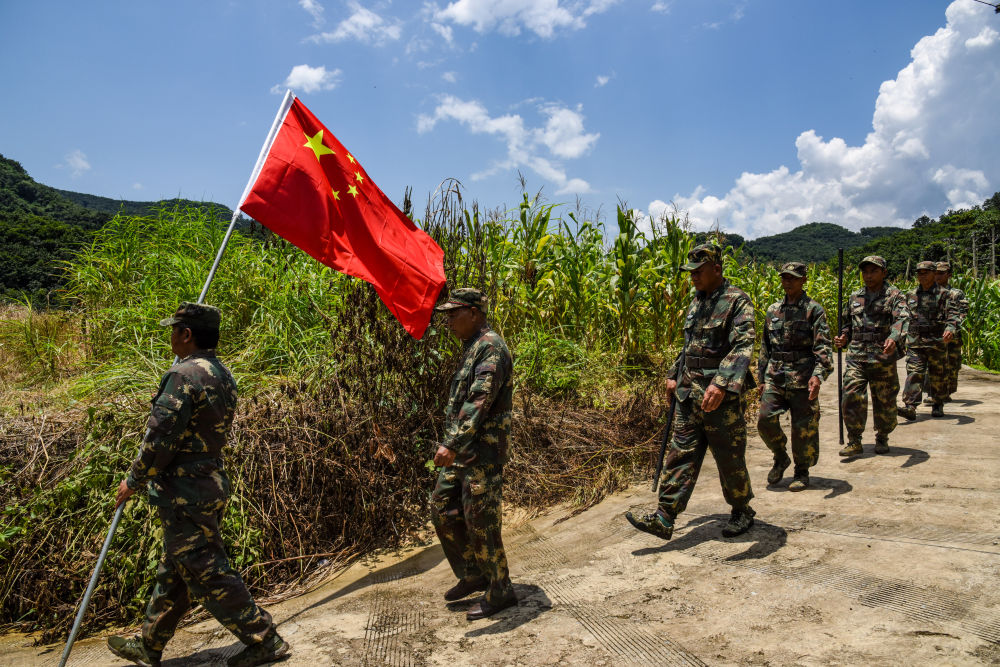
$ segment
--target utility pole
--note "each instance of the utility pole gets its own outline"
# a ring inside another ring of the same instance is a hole
[[[905,274],[905,280],[907,281],[909,280],[910,272],[911,258],[907,257],[907,264]]]

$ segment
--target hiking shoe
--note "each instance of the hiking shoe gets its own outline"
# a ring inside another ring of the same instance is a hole
[[[228,667],[250,667],[284,660],[291,655],[291,646],[275,633],[271,638],[260,643],[247,646],[239,653],[231,657],[227,661]]]
[[[897,414],[903,417],[909,421],[914,421],[916,418],[916,411],[915,406],[906,405],[904,406],[897,406]]]
[[[518,600],[515,595],[510,598],[498,603],[491,604],[484,599],[474,605],[467,611],[466,616],[467,620],[472,621],[487,618],[503,610],[518,604]]]
[[[873,451],[877,454],[888,454],[890,450],[888,443],[888,436],[879,434],[876,434],[876,443]]]
[[[768,485],[775,485],[781,480],[785,471],[791,464],[791,460],[786,454],[781,458],[775,458],[773,465],[767,476],[767,481]]]
[[[462,579],[454,586],[444,593],[444,599],[447,601],[456,601],[466,597],[472,593],[486,590],[488,586],[488,582],[485,578],[481,576],[471,580]]]
[[[147,649],[141,637],[137,636],[128,638],[119,636],[110,636],[107,641],[108,649],[118,657],[132,662],[143,667],[160,667],[161,663],[160,654]]]
[[[671,537],[674,526],[673,520],[657,512],[640,517],[636,517],[631,511],[625,512],[625,517],[633,527],[639,530],[656,536],[668,541]]]
[[[943,404],[939,402],[933,405],[931,415],[935,418],[939,418],[944,416],[943,408]]]
[[[789,491],[801,491],[807,488],[809,484],[808,470],[802,470],[796,469],[794,473],[794,478],[788,487]]]
[[[753,526],[755,513],[749,506],[739,508],[733,508],[730,519],[721,531],[724,537],[734,537],[743,534]]]
[[[858,456],[863,453],[863,448],[860,441],[849,441],[847,445],[838,452],[841,457],[849,457]]]

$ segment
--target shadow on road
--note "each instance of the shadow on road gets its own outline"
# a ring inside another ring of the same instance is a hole
[[[900,457],[905,456],[909,458],[899,467],[904,468],[926,462],[931,457],[926,451],[912,448],[895,446],[890,444],[890,452],[887,454],[875,454],[874,451],[868,450],[864,451],[861,455],[849,457],[841,459],[841,463],[847,463],[863,459],[881,457]]]
[[[686,524],[685,528],[695,526],[691,531],[658,547],[639,549],[631,553],[636,556],[641,556],[689,549],[706,542],[750,544],[748,548],[744,551],[725,558],[725,562],[764,558],[775,552],[787,543],[787,532],[784,528],[763,521],[758,518],[751,529],[742,535],[732,538],[726,538],[721,535],[721,529],[729,519],[728,515],[714,514],[694,518]]]
[[[510,631],[533,620],[543,613],[550,610],[552,606],[551,601],[539,586],[530,584],[514,584],[515,591],[520,601],[517,606],[503,611],[492,617],[493,623],[485,627],[475,629],[464,634],[468,638],[505,633]]]
[[[224,664],[227,658],[238,653],[240,649],[233,647],[239,647],[243,645],[237,641],[227,646],[201,650],[189,655],[172,658],[164,660],[160,663],[163,667],[189,667],[193,665],[208,664]]]
[[[818,477],[810,475],[809,480],[809,485],[804,491],[794,493],[808,493],[814,491],[821,491],[826,490],[830,492],[823,499],[830,499],[853,491],[853,486],[845,480],[841,480],[830,478]],[[766,487],[768,491],[777,492],[791,492],[785,483],[777,485],[769,485]]]

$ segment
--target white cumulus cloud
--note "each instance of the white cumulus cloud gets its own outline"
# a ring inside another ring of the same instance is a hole
[[[402,33],[401,23],[397,20],[387,19],[362,6],[356,0],[348,3],[351,12],[350,16],[339,23],[334,30],[309,37],[312,42],[338,42],[348,40],[354,40],[364,43],[380,46],[388,42],[399,40]]]
[[[471,26],[476,32],[485,33],[495,30],[504,36],[517,36],[525,29],[545,38],[553,36],[557,30],[564,29],[576,30],[586,26],[586,18],[605,11],[620,0],[571,0],[567,1],[553,0],[457,0],[434,12],[438,22],[450,21],[463,26]]]
[[[417,130],[422,133],[430,132],[441,122],[456,121],[472,133],[493,135],[502,140],[506,148],[506,157],[472,175],[473,180],[479,180],[501,172],[525,168],[529,169],[556,186],[555,194],[583,194],[592,191],[589,183],[582,179],[569,177],[560,159],[575,159],[587,153],[599,137],[599,133],[585,133],[582,111],[579,107],[575,110],[553,104],[542,104],[537,110],[546,121],[538,127],[529,127],[521,114],[509,114],[492,116],[482,103],[447,95],[441,98],[433,113],[420,115],[417,120]]]
[[[91,166],[87,157],[81,150],[76,149],[65,156],[63,164],[59,165],[60,168],[69,168],[72,178],[77,178],[91,169]]]
[[[921,39],[911,51],[911,62],[892,79],[881,84],[873,115],[872,130],[861,145],[851,146],[838,136],[825,139],[815,130],[804,131],[795,139],[799,168],[779,167],[765,174],[743,173],[724,196],[708,195],[701,186],[687,196],[675,195],[672,201],[688,212],[696,229],[707,229],[717,222],[725,229],[751,237],[779,233],[811,221],[830,221],[852,229],[880,225],[909,226],[917,217],[980,204],[997,189],[1000,181],[1000,136],[996,132],[996,116],[1000,103],[1000,33],[985,25],[994,15],[990,8],[963,0],[955,0],[946,10],[946,26]],[[648,210],[663,210],[663,200],[651,201]]]
[[[325,66],[314,67],[305,64],[294,66],[284,82],[271,88],[271,93],[280,94],[289,88],[298,92],[311,93],[333,89],[339,84],[342,74],[341,69],[326,70]]]

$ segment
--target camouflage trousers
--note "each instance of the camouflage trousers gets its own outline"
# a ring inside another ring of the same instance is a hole
[[[515,593],[509,576],[508,564],[501,538],[502,518],[502,465],[492,464],[464,467],[454,466],[442,468],[430,499],[431,518],[445,554],[457,578],[467,580],[483,577],[489,582],[485,595],[487,602],[499,604],[512,598]]]
[[[957,389],[958,375],[961,368],[963,348],[960,336],[956,342],[947,343],[947,360],[948,384],[945,396],[951,396]]]
[[[920,403],[924,391],[936,402],[940,402],[948,394],[947,390],[949,381],[947,352],[944,347],[937,348],[931,347],[909,348],[906,363],[907,376],[903,388],[902,400],[905,405],[915,407]]]
[[[784,458],[787,454],[786,448],[787,438],[780,425],[779,416],[789,410],[791,415],[791,426],[790,430],[792,455],[796,470],[804,470],[816,465],[819,455],[819,445],[818,426],[820,415],[819,401],[808,399],[809,390],[779,387],[771,382],[767,382],[762,393],[757,427],[761,438],[774,455],[776,460]]]
[[[895,362],[883,363],[860,362],[848,356],[843,377],[843,414],[844,424],[850,441],[859,441],[867,423],[868,388],[871,390],[875,430],[878,435],[887,436],[897,427],[896,397],[899,392],[899,381]]]
[[[721,405],[712,412],[704,412],[701,407],[702,392],[692,392],[686,400],[677,402],[673,438],[666,455],[660,480],[659,512],[674,518],[685,510],[699,475],[706,451],[710,449],[716,462],[726,503],[735,508],[745,507],[753,497],[745,459],[747,441],[745,418],[745,400],[743,396],[727,391]]]
[[[224,510],[224,501],[203,504],[157,508],[164,535],[164,550],[157,568],[152,595],[145,612],[142,635],[146,647],[160,653],[172,637],[179,622],[195,600],[200,603],[222,624],[248,646],[270,638],[275,629],[271,616],[256,605],[239,573],[231,567],[220,535],[220,524]]]

